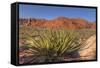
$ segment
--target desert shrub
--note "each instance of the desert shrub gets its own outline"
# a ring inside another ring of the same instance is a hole
[[[62,57],[66,57],[66,55],[71,53],[79,51],[83,47],[82,43],[79,42],[78,33],[72,30],[68,31],[67,31],[63,29],[58,29],[60,30],[54,29],[46,29],[44,30],[40,33],[39,33],[37,37],[28,35],[27,38],[27,39],[29,42],[28,41],[28,46],[29,50],[31,50],[33,54],[33,56],[31,60],[26,63],[35,62],[33,63],[38,62],[51,62],[62,61],[61,57],[62,59]]]

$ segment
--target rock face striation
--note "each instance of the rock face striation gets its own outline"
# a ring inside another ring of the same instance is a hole
[[[88,38],[84,44],[87,45],[82,49],[85,49],[79,52],[80,56],[80,57],[82,60],[86,60],[87,58],[87,60],[91,59],[89,60],[97,58],[96,57],[96,36],[95,35],[91,36],[89,39]]]
[[[58,17],[56,18],[51,20],[41,19],[31,18],[33,19],[19,19],[19,25],[29,26],[33,26],[46,27],[54,28],[58,28],[62,27],[68,29],[83,29],[88,28],[95,29],[96,27],[96,23],[86,21],[86,20],[79,18],[74,18],[76,19],[70,18],[62,17]]]

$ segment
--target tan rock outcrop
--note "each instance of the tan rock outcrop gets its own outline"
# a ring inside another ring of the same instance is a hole
[[[80,56],[80,57],[82,60],[86,60],[87,58],[87,60],[91,59],[89,60],[97,58],[96,57],[96,36],[95,35],[91,36],[89,39],[88,38],[84,44],[87,45],[82,49],[85,49],[79,52]]]

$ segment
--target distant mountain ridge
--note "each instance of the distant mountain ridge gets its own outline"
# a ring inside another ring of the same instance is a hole
[[[62,17],[58,17],[56,18],[51,20],[41,19],[32,18],[30,19],[19,19],[19,25],[30,26],[36,26],[43,27],[56,28],[62,27],[68,29],[88,29],[86,28],[91,29],[95,29],[96,28],[96,24],[94,21],[94,23],[86,21],[86,20],[79,18],[70,18]]]

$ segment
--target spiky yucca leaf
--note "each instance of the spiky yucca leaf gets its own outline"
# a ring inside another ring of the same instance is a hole
[[[65,54],[68,54],[80,50],[82,46],[82,44],[78,43],[79,39],[77,38],[77,33],[75,31],[67,31],[63,29],[57,30],[57,29],[48,29],[48,30],[45,30],[42,33],[40,33],[40,35],[37,37],[36,38],[29,36],[28,39],[29,40],[31,41],[34,42],[28,45],[30,49],[32,49],[32,52],[33,52],[33,57],[37,57],[37,59],[40,58],[40,56],[42,56],[41,60],[37,60],[37,61],[41,61],[42,60],[43,62],[53,62],[53,61],[59,61],[59,58],[58,57],[63,57]],[[29,62],[35,62],[35,60],[33,60]],[[44,59],[43,61],[42,59]],[[77,43],[77,44],[76,43]],[[61,59],[60,59],[61,60]]]

